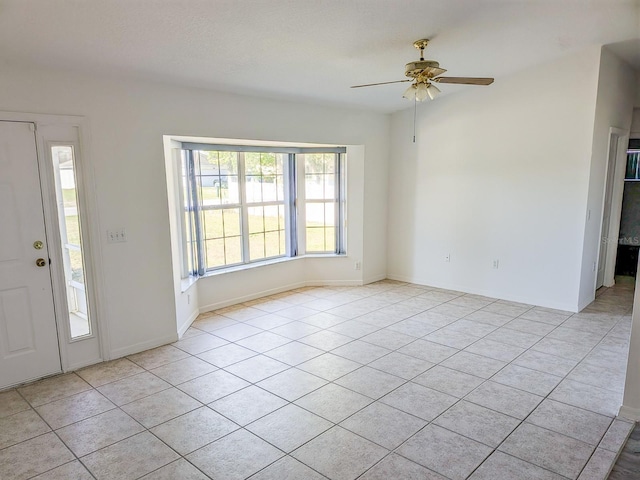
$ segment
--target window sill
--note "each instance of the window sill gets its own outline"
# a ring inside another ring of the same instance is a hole
[[[185,293],[190,287],[196,283],[198,278],[194,276],[188,276],[190,277],[182,278],[181,281],[181,293]]]
[[[307,258],[346,258],[347,254],[329,254],[315,253],[293,257],[282,257],[260,262],[239,265],[227,268],[207,272],[201,277],[190,276],[190,277],[181,279],[181,286],[182,292],[186,291],[187,289],[201,278],[215,277],[221,275],[259,268],[267,266],[301,260]]]

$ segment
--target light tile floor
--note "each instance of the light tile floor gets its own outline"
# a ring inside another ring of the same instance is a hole
[[[633,285],[628,283],[599,291],[597,300],[580,314],[576,314],[386,280],[357,288],[304,288],[264,298],[201,315],[179,342],[0,393],[0,479],[201,479],[308,480],[328,478],[337,480],[440,479],[604,479],[633,425],[615,417],[621,401],[630,331]]]

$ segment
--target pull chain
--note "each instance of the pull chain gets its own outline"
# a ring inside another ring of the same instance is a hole
[[[416,143],[416,120],[417,104],[417,100],[415,96],[414,99],[414,109],[413,136],[413,143]]]

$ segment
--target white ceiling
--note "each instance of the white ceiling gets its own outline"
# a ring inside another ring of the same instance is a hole
[[[105,75],[134,77],[250,95],[357,106],[391,113],[410,105],[400,96],[406,87],[402,84],[350,90],[349,85],[404,79],[404,64],[418,58],[412,41],[424,37],[433,39],[424,56],[438,61],[453,76],[494,76],[498,82],[501,77],[594,45],[615,44],[613,49],[640,69],[640,1],[636,0],[83,0],[0,0],[0,71],[13,65],[49,67]],[[488,88],[442,86],[443,91],[451,92],[461,88]]]

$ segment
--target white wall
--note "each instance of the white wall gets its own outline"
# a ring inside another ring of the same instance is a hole
[[[640,304],[640,275],[636,276],[634,298],[634,306],[632,314],[632,323],[625,383],[623,399],[623,404],[619,411],[619,415],[636,421],[640,421],[640,375],[637,374],[640,370],[640,308],[636,307]],[[640,262],[637,270],[640,271]]]
[[[567,310],[577,310],[593,128],[600,50],[594,48],[496,81],[491,87],[468,87],[466,92],[449,96],[418,106],[417,142],[411,143],[413,112],[410,108],[392,116],[392,154],[389,162],[388,277]],[[494,259],[499,259],[499,269],[491,268]],[[444,262],[445,254],[452,256],[449,263]]]
[[[586,307],[595,297],[596,273],[593,266],[599,259],[605,179],[609,150],[610,128],[616,128],[628,133],[630,129],[636,92],[637,82],[636,72],[628,65],[604,47],[601,52],[592,146],[588,197],[584,214],[589,217],[588,212],[592,212],[585,226],[583,252],[580,283],[579,308]],[[618,168],[614,198],[620,208],[622,199],[622,186],[624,175],[622,168]],[[611,237],[617,240],[620,217],[619,207],[617,213],[611,216]],[[615,266],[614,256],[615,252],[613,249],[607,259],[611,267]],[[624,162],[622,151],[619,151],[621,163]]]
[[[366,176],[372,187],[362,194],[362,219],[351,219],[350,232],[364,266],[371,269],[370,277],[384,276],[386,266],[384,229],[386,180],[384,173],[388,156],[389,119],[387,115],[313,105],[264,100],[147,82],[81,76],[70,72],[21,70],[5,64],[0,72],[0,110],[7,111],[83,115],[88,118],[91,130],[89,144],[83,146],[86,160],[92,163],[95,174],[98,211],[94,212],[89,222],[99,222],[98,230],[105,235],[107,229],[125,227],[129,239],[126,243],[107,244],[103,236],[96,245],[104,267],[101,274],[105,287],[102,297],[106,318],[99,319],[108,325],[111,356],[121,356],[176,339],[176,324],[184,325],[184,318],[176,319],[176,311],[185,318],[194,313],[193,303],[187,305],[186,294],[197,302],[209,302],[207,288],[193,287],[176,298],[176,284],[173,280],[167,188],[164,165],[163,134],[364,145],[365,153],[360,172],[363,177],[352,179],[357,185]],[[212,290],[233,285],[242,289],[257,284],[259,276],[270,285],[297,281],[276,268],[263,271],[249,281],[237,275],[231,276],[226,281],[211,280]],[[361,272],[346,272],[348,266],[340,265],[334,271],[338,281],[347,277],[362,280]],[[367,237],[362,234],[364,220],[373,224],[366,229]]]

